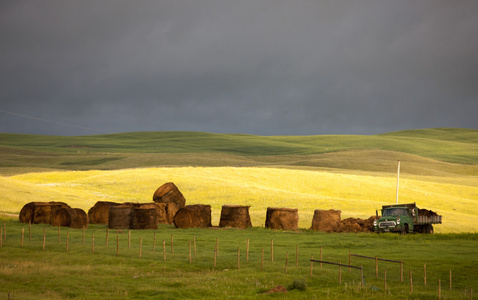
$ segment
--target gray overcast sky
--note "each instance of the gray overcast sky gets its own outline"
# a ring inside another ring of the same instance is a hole
[[[224,133],[243,133],[265,135],[372,134],[414,128],[449,127],[478,128],[478,1],[416,0],[284,1],[278,0],[193,0],[124,1],[118,0],[46,1],[1,0],[0,8],[0,132],[64,135],[82,135],[113,132],[188,130]]]

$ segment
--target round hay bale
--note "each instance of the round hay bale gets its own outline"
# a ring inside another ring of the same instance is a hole
[[[196,205],[189,205],[179,209],[174,218],[174,225],[178,228],[193,228],[198,227],[202,228],[211,227],[211,205],[204,205],[198,204]]]
[[[219,227],[229,227],[240,228],[244,229],[248,227],[252,227],[249,211],[250,206],[227,205],[223,205],[221,211],[221,215],[220,220]]]
[[[19,217],[19,221],[23,223],[43,223],[50,224],[51,214],[52,209],[51,205],[53,205],[53,208],[70,207],[66,203],[60,202],[31,202],[24,205],[20,212]],[[43,206],[37,210],[35,215],[35,210],[37,206]],[[35,221],[35,217],[38,219]],[[51,207],[46,207],[49,205]]]
[[[129,205],[121,205],[117,206],[111,206],[109,210],[108,223],[108,228],[113,229],[131,229],[132,220],[132,216],[134,211],[133,207]]]
[[[156,229],[158,228],[157,215],[158,217],[157,208],[153,207],[149,208],[145,207],[135,207],[132,216],[132,229]]]
[[[22,223],[33,223],[34,211],[36,205],[44,203],[45,202],[31,202],[26,204],[22,207],[22,208],[19,214],[19,221]]]
[[[164,184],[157,189],[153,195],[153,201],[159,203],[171,203],[171,202],[176,204],[178,208],[181,208],[185,206],[186,200],[175,184],[171,182],[169,182]]]
[[[164,224],[168,224],[167,207],[168,203],[158,203],[152,202],[150,203],[137,203],[131,204],[132,206],[136,208],[153,209],[155,210],[156,218],[155,216],[156,224],[157,226],[159,223]]]
[[[86,228],[88,224],[88,219],[86,213],[82,209],[76,208],[63,207],[53,211],[51,217],[51,225],[54,226],[69,227],[73,228],[80,229],[84,227]]]
[[[79,208],[74,208],[74,210],[76,213],[76,217],[73,219],[71,224],[70,225],[71,228],[81,229],[82,228],[87,228],[88,226],[89,220],[88,216],[84,210]]]
[[[284,230],[296,230],[298,227],[298,222],[299,218],[298,213],[298,209],[282,208],[272,208],[267,208],[265,226],[266,228]]]
[[[49,203],[45,203],[37,204],[34,209],[33,222],[31,223],[36,224],[51,224],[51,217],[53,212],[58,209],[63,208],[69,208],[69,206],[58,202],[47,202]]]
[[[334,232],[337,225],[341,219],[341,210],[336,210],[330,209],[332,210],[315,210],[312,222],[312,230],[328,232]]]
[[[119,203],[103,201],[98,201],[95,205],[88,210],[88,215],[89,223],[94,224],[108,224],[108,222],[109,210],[111,206],[117,206],[121,204]]]
[[[71,222],[74,214],[75,215],[77,214],[76,213],[73,209],[69,208],[60,208],[55,210],[52,214],[51,219],[51,225],[53,226],[70,227]]]

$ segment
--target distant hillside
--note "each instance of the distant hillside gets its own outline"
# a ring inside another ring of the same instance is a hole
[[[0,133],[0,168],[10,167],[70,169],[111,169],[137,167],[174,165],[202,165],[206,166],[225,165],[250,166],[259,165],[279,165],[333,167],[372,170],[381,170],[373,160],[376,156],[385,159],[400,159],[400,153],[446,162],[473,165],[478,164],[478,129],[438,128],[436,129],[411,130],[375,135],[328,135],[306,136],[264,136],[237,134],[218,134],[199,132],[139,132],[86,136],[53,136]],[[370,166],[353,166],[355,159]]]

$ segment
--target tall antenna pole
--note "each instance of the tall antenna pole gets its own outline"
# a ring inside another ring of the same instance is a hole
[[[399,184],[400,168],[400,160],[398,160],[397,176],[396,193],[396,204],[398,204],[399,188]]]

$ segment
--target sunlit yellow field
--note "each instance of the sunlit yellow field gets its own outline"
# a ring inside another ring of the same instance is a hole
[[[213,225],[218,225],[221,207],[226,204],[249,205],[253,226],[264,226],[267,207],[299,208],[299,228],[310,228],[314,209],[338,209],[342,211],[342,218],[352,217],[367,218],[373,215],[384,204],[394,204],[396,199],[396,177],[389,173],[352,171],[304,170],[246,167],[242,168],[226,167],[181,167],[179,168],[150,168],[107,171],[75,171],[31,173],[8,177],[0,177],[0,192],[2,199],[2,212],[18,213],[25,203],[33,201],[62,201],[86,211],[98,201],[133,202],[151,202],[154,191],[163,183],[174,182],[185,196],[188,204],[208,204],[212,206]],[[435,232],[478,232],[478,187],[470,182],[470,177],[454,177],[450,178],[409,175],[404,175],[400,178],[399,203],[416,202],[419,207],[434,210],[443,216],[443,224],[435,226]]]

